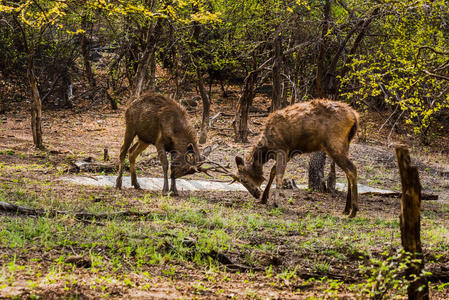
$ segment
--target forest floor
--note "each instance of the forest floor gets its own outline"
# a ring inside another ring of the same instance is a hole
[[[0,298],[75,298],[216,299],[305,299],[328,298],[362,299],[381,293],[397,298],[404,296],[404,283],[397,255],[400,245],[399,221],[400,199],[368,195],[360,195],[359,214],[351,220],[342,214],[345,198],[341,193],[325,194],[301,190],[285,190],[285,197],[276,208],[260,204],[246,192],[184,191],[177,197],[163,196],[157,191],[106,188],[65,184],[62,180],[74,161],[90,157],[95,161],[102,162],[104,149],[108,148],[112,163],[116,162],[124,133],[123,104],[117,112],[100,105],[88,109],[81,107],[69,110],[45,110],[43,114],[44,151],[33,148],[28,111],[14,108],[0,117],[0,201],[37,209],[43,209],[48,215],[32,216],[0,212]],[[400,182],[392,142],[403,142],[410,146],[413,164],[418,166],[424,192],[439,195],[439,200],[423,201],[421,232],[426,268],[430,273],[431,299],[449,299],[449,138],[443,134],[436,136],[431,146],[422,147],[406,132],[391,132],[387,125],[379,131],[387,117],[377,113],[361,114],[361,129],[350,150],[351,156],[358,168],[359,182],[369,186],[400,191]],[[207,145],[217,145],[210,158],[234,167],[234,155],[243,155],[250,150],[250,145],[233,142],[230,117],[221,116],[212,124]],[[150,147],[139,159],[138,176],[161,177],[162,173],[154,148]],[[285,175],[300,184],[307,184],[308,155],[293,158]],[[212,116],[219,111],[233,113],[236,97],[214,101]],[[110,217],[80,219],[72,215],[51,215],[52,210],[100,214],[111,213]],[[251,118],[250,141],[254,141],[264,121],[263,117]],[[112,213],[125,210],[148,213],[140,216],[119,216]],[[190,114],[197,129],[201,118],[201,112],[199,107]],[[266,99],[258,97],[255,102],[255,108],[266,111]],[[212,179],[203,174],[194,174],[185,178]],[[337,182],[345,182],[341,169],[337,171]],[[82,174],[90,177],[105,172]],[[221,175],[214,180],[226,180]]]

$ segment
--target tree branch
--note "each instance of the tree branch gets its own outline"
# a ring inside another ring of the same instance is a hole
[[[431,73],[431,72],[427,70],[423,70],[423,72],[430,76],[440,79],[446,80],[449,81],[449,77],[438,74]]]

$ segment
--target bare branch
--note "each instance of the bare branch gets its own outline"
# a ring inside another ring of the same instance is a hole
[[[418,56],[417,54],[418,58],[421,52],[421,50],[422,50],[426,49],[431,51],[437,54],[442,55],[449,55],[449,52],[447,52],[439,51],[429,46],[423,46],[418,49]]]
[[[0,22],[4,23],[10,27],[12,29],[13,29],[12,25],[9,24],[7,20],[3,19],[0,19]]]
[[[431,73],[431,72],[427,70],[423,70],[423,72],[430,76],[441,79],[446,80],[448,80],[449,82],[449,77],[438,74]]]

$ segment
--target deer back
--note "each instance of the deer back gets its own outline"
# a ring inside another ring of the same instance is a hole
[[[333,145],[350,142],[349,134],[357,128],[358,120],[358,116],[356,112],[345,103],[323,99],[319,99],[308,102],[296,104],[275,112],[270,115],[263,130],[260,142],[270,149],[277,149],[291,152],[296,150],[300,153],[304,153],[317,151],[329,145]]]
[[[150,144],[154,144],[161,139],[167,151],[177,150],[181,151],[184,149],[175,149],[179,147],[183,148],[189,144],[193,144],[196,150],[198,150],[196,134],[189,120],[187,113],[183,107],[175,101],[157,93],[147,92],[131,103],[126,112],[126,122],[128,126],[134,130],[139,138],[143,141]]]

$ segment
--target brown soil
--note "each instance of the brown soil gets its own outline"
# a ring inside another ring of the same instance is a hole
[[[307,282],[307,276],[313,273],[311,262],[319,260],[323,254],[305,249],[300,253],[289,245],[304,242],[307,238],[296,232],[287,232],[283,237],[271,236],[264,231],[247,237],[243,243],[254,245],[269,241],[275,246],[277,255],[268,257],[262,251],[255,261],[254,270],[265,270],[270,265],[277,271],[298,266],[303,277],[301,281],[292,282],[275,277],[269,278],[264,271],[246,272],[226,272],[223,278],[212,278],[208,272],[192,263],[179,264],[174,275],[164,274],[165,266],[145,266],[148,276],[132,273],[93,273],[89,268],[81,267],[75,268],[69,278],[48,279],[31,293],[26,272],[17,277],[14,286],[0,289],[0,297],[12,294],[24,299],[35,293],[45,299],[76,297],[80,299],[95,298],[105,294],[98,278],[109,278],[105,284],[109,297],[117,298],[166,299],[192,298],[251,298],[253,294],[260,298],[283,299],[299,299],[297,292],[301,290],[301,298],[314,297],[330,297],[317,282]],[[51,186],[52,192],[69,201],[73,200],[74,208],[82,208],[99,201],[108,201],[113,209],[135,209],[150,210],[154,207],[136,199],[148,192],[129,189],[118,191],[102,188],[63,186],[58,183],[58,175],[69,167],[69,161],[90,157],[102,162],[105,147],[114,163],[117,159],[124,132],[123,105],[117,112],[105,107],[95,108],[81,113],[74,110],[43,111],[43,127],[45,150],[35,150],[32,143],[29,115],[24,111],[10,112],[1,116],[0,135],[0,162],[5,165],[25,165],[24,169],[5,170],[0,179],[1,184],[6,184],[20,177],[36,180],[36,184],[27,184],[26,190],[38,194],[45,191],[37,181],[55,182]],[[393,150],[384,137],[389,134],[389,128],[377,133],[383,118],[375,114],[362,114],[362,132],[350,148],[351,156],[358,167],[359,182],[376,187],[400,190],[400,183]],[[440,209],[449,202],[449,157],[447,151],[448,137],[438,139],[438,143],[429,147],[414,145],[412,137],[393,132],[390,140],[410,143],[413,162],[418,166],[424,191],[439,195],[439,201],[425,201],[422,208],[441,220],[447,219],[449,211]],[[340,217],[344,204],[344,194],[331,195],[302,191],[286,191],[286,198],[280,205],[283,210],[283,218],[297,220],[310,215],[334,215]],[[243,155],[249,151],[250,145],[235,143],[232,137],[231,117],[223,116],[212,124],[207,145],[219,145],[211,155],[211,159],[234,167],[234,158],[236,154]],[[174,203],[188,202],[192,198],[207,199],[208,203],[237,208],[251,206],[255,213],[266,214],[268,208],[252,200],[248,193],[238,192],[184,192],[181,196],[174,199]],[[364,195],[360,197],[359,218],[395,220],[399,212],[399,200],[394,198]],[[17,251],[1,246],[0,251],[2,257],[17,255],[17,261],[28,265],[36,272],[40,270],[44,273],[60,254],[57,249],[47,252],[40,248],[33,249],[34,253],[11,253]],[[349,260],[333,261],[327,275],[350,283],[358,273],[359,261],[350,259],[351,255],[359,256],[363,253],[350,253],[349,249],[340,249]],[[154,147],[150,147],[139,160],[140,175],[161,177],[162,171],[156,156]],[[307,183],[307,171],[308,159],[306,155],[292,159],[285,176],[294,179],[299,184]],[[236,102],[235,97],[213,106],[212,116],[218,112],[232,113]],[[226,256],[236,263],[244,264],[245,252],[242,248],[226,252]],[[257,133],[264,121],[263,117],[251,118],[251,141],[255,140]],[[201,110],[189,112],[197,129],[200,124]],[[257,97],[254,106],[266,111],[266,99]],[[87,203],[78,203],[80,195],[96,195]],[[52,169],[29,168],[34,164],[38,164],[51,163]],[[354,298],[352,291],[346,290],[347,294],[339,294],[337,298]],[[442,299],[449,296],[447,290],[434,295]],[[441,264],[449,262],[449,255],[438,258]],[[338,170],[337,181],[345,182],[342,172]],[[326,234],[326,227],[316,231],[314,235]],[[194,174],[189,178],[206,178],[204,174]],[[123,278],[128,278],[131,283],[123,286]],[[120,199],[127,199],[126,204],[120,203]]]

